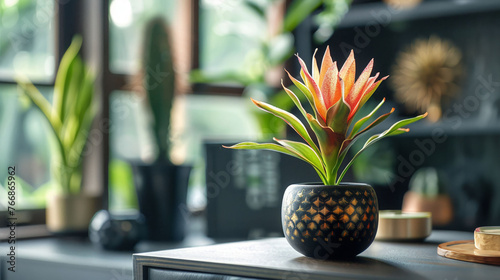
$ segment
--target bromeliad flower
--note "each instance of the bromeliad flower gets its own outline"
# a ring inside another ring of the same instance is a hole
[[[399,121],[383,132],[372,136],[366,141],[361,150],[357,152],[339,176],[339,169],[348,151],[359,136],[381,123],[394,112],[394,108],[389,112],[380,116],[365,127],[365,123],[372,118],[385,101],[384,99],[366,116],[360,119],[351,126],[354,116],[373,94],[380,84],[387,76],[378,80],[379,72],[370,78],[373,67],[373,58],[359,76],[355,79],[356,68],[353,50],[340,70],[330,56],[329,48],[327,46],[320,69],[313,54],[311,75],[302,59],[297,55],[301,68],[300,75],[303,81],[302,83],[287,72],[294,85],[303,93],[314,111],[314,116],[307,112],[305,110],[294,92],[284,86],[283,87],[306,120],[314,135],[310,134],[304,124],[293,114],[271,105],[260,101],[252,100],[259,108],[280,118],[293,128],[303,139],[306,143],[287,140],[274,139],[277,143],[265,143],[243,142],[227,148],[240,149],[264,149],[276,151],[296,157],[305,161],[313,166],[325,185],[338,185],[353,162],[361,152],[376,142],[386,137],[405,133],[409,131],[405,126],[426,117],[427,113],[416,117]],[[316,141],[312,140],[315,135]]]

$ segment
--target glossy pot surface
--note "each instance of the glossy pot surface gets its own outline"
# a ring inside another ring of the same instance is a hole
[[[297,251],[309,257],[321,259],[351,258],[362,252],[370,246],[374,239],[377,231],[379,214],[377,197],[375,191],[370,185],[357,183],[345,183],[335,186],[326,186],[321,184],[307,183],[290,185],[285,192],[282,205],[282,225],[284,234],[289,244]]]

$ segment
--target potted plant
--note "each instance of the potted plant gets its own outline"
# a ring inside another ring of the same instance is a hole
[[[81,48],[82,40],[80,36],[75,36],[70,46],[62,58],[57,72],[52,100],[52,105],[28,79],[22,77],[18,78],[18,83],[22,91],[41,112],[48,121],[54,136],[52,149],[53,157],[51,168],[53,175],[53,182],[54,188],[47,198],[46,215],[46,223],[49,230],[56,233],[77,232],[86,232],[93,214],[101,208],[101,202],[100,197],[90,195],[82,192],[82,164],[83,152],[86,144],[89,131],[96,112],[94,105],[94,75],[81,59],[78,54]]]
[[[184,237],[186,221],[182,206],[186,204],[187,190],[191,166],[173,164],[169,159],[170,143],[169,138],[171,118],[171,112],[175,94],[175,83],[176,77],[173,64],[173,59],[166,24],[162,18],[155,18],[150,21],[146,27],[143,54],[143,64],[139,79],[141,85],[138,90],[146,94],[152,118],[151,126],[158,151],[158,155],[155,161],[151,163],[133,163],[134,180],[138,197],[139,210],[146,218],[147,235],[149,240],[166,241],[179,241]]]
[[[327,46],[320,69],[314,56],[312,60],[312,76],[301,58],[297,55],[301,68],[300,74],[303,83],[288,74],[293,83],[305,96],[314,112],[310,114],[304,108],[294,92],[283,86],[285,90],[306,120],[308,125],[303,124],[297,117],[286,111],[260,101],[252,100],[257,107],[282,119],[299,134],[306,143],[274,138],[277,143],[265,143],[243,142],[227,148],[240,149],[265,149],[280,152],[301,159],[312,165],[321,179],[322,183],[306,183],[290,185],[284,195],[282,205],[282,228],[287,241],[297,251],[307,256],[317,258],[340,258],[353,257],[365,250],[373,241],[378,227],[378,204],[376,194],[371,186],[366,184],[341,182],[344,176],[360,153],[383,138],[408,132],[407,125],[424,118],[427,114],[399,121],[386,130],[369,137],[361,148],[343,168],[342,163],[351,147],[361,136],[381,123],[394,112],[394,108],[389,112],[368,123],[385,101],[385,98],[367,115],[354,122],[354,116],[372,95],[380,84],[387,76],[377,80],[379,73],[372,77],[373,58],[356,80],[356,68],[353,50],[340,70],[332,59]]]

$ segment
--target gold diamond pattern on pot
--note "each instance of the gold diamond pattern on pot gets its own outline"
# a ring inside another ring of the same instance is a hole
[[[297,238],[302,242],[311,241],[318,238],[334,241],[351,242],[359,242],[360,238],[374,235],[373,229],[377,215],[374,198],[376,194],[372,191],[341,191],[337,190],[329,191],[319,191],[314,190],[302,190],[293,194],[286,198],[285,214],[283,220],[285,226],[285,233],[288,237],[293,239]]]

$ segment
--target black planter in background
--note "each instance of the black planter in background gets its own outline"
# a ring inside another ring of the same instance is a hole
[[[185,165],[173,165],[163,161],[158,161],[152,164],[132,164],[134,175],[134,181],[137,193],[140,213],[146,218],[147,239],[155,241],[179,241],[183,239],[185,235],[185,230],[187,221],[186,202],[189,177],[192,167]]]
[[[212,238],[256,238],[282,235],[281,218],[281,210],[283,194],[289,185],[300,182],[309,182],[318,181],[319,177],[311,166],[296,158],[271,151],[261,150],[234,150],[222,148],[224,146],[230,146],[236,143],[205,141],[204,146],[206,154],[207,235]],[[346,180],[352,175],[349,173]]]

